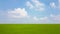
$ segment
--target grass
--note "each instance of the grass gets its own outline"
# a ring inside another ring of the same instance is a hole
[[[60,34],[60,24],[0,24],[0,34]]]

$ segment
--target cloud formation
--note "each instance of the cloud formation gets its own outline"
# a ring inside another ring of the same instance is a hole
[[[15,18],[21,18],[29,16],[28,15],[26,10],[24,9],[26,8],[16,8],[16,9],[9,11],[8,12],[8,17]]]
[[[48,17],[43,17],[39,19],[45,21],[48,20]]]
[[[11,22],[12,23],[13,22],[13,23],[52,23],[52,22],[55,22],[56,23],[60,22],[60,0],[47,0],[47,1],[43,0],[40,1],[40,0],[19,0],[17,2],[15,2],[16,0],[14,2],[9,0],[9,1],[7,1],[7,3],[5,3],[6,1],[4,3],[1,3],[2,5],[0,6],[1,7],[0,10],[2,9],[2,10],[4,10],[4,11],[0,11],[0,22],[7,22],[7,23],[10,23]],[[8,11],[7,9],[9,9]],[[2,2],[0,1],[0,2]],[[19,2],[19,1],[21,1]],[[12,2],[10,3],[10,2]],[[21,7],[19,8],[19,7]],[[41,12],[41,11],[43,11]],[[57,1],[58,1],[58,2]],[[8,4],[7,4],[8,3]],[[6,4],[6,5],[5,4]],[[7,7],[6,6],[7,6]],[[14,8],[14,9],[13,9]],[[11,9],[12,9],[12,10]],[[5,10],[6,10],[6,11]],[[38,12],[37,12],[38,11]],[[39,12],[40,11],[40,12]]]
[[[51,20],[60,21],[60,15],[54,15],[52,14],[49,16],[53,19]]]
[[[56,8],[56,6],[54,2],[51,2],[50,4],[51,8]]]
[[[47,15],[46,17],[38,18],[36,16],[32,18],[37,21],[47,21],[48,19]]]
[[[38,11],[44,11],[45,9],[45,4],[37,0],[31,0],[32,2],[32,3],[29,1],[26,2],[27,7],[31,8]]]
[[[32,9],[34,6],[30,3],[32,2],[27,1],[26,6],[30,8],[28,9]]]
[[[32,18],[36,21],[40,20],[36,17],[36,16]]]
[[[50,6],[51,8],[55,8],[60,9],[60,0],[58,0],[58,4],[57,6],[55,2],[50,2]]]

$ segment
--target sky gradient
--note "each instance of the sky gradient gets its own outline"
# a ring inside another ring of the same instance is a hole
[[[60,0],[0,0],[0,23],[44,23],[42,24],[49,23],[57,23],[55,24],[59,23],[60,25]]]

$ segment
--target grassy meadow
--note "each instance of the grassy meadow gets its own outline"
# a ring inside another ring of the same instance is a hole
[[[60,24],[0,24],[0,34],[60,34]]]

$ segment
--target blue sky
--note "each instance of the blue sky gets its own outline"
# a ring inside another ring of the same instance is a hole
[[[60,23],[60,0],[0,0],[0,23]]]

